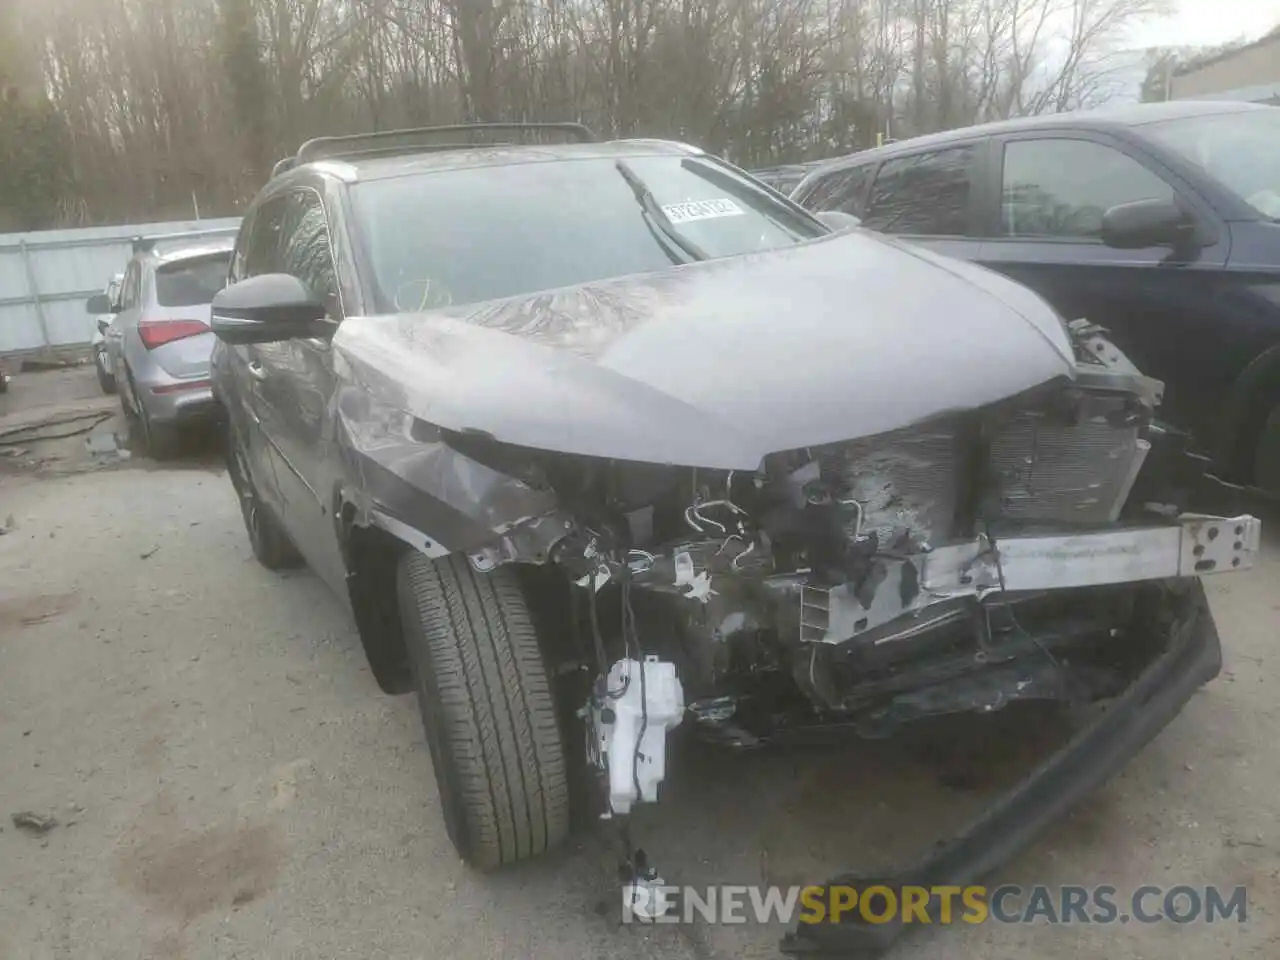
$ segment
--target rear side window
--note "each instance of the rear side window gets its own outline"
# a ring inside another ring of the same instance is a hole
[[[228,253],[207,256],[180,260],[162,264],[156,268],[155,275],[156,302],[161,306],[174,307],[194,306],[210,303],[216,293],[226,285],[230,257]]]
[[[873,164],[864,164],[860,166],[837,170],[823,176],[806,189],[805,195],[799,201],[808,209],[815,211],[839,211],[860,216],[861,203]]]
[[[871,189],[862,226],[894,234],[963,236],[968,232],[973,146],[968,145],[888,160],[882,165]]]
[[[337,282],[330,244],[330,237],[323,202],[319,194],[309,189],[303,189],[292,194],[285,215],[280,270],[304,281],[312,293],[324,303],[333,319],[341,316]]]
[[[1117,204],[1146,199],[1174,200],[1174,191],[1166,182],[1128,155],[1107,145],[1084,140],[1048,138],[1009,142],[1005,148],[1002,180],[1001,235],[1012,238],[1100,239],[1104,211]]]

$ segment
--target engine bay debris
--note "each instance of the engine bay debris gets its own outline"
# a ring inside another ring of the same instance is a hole
[[[1217,642],[1197,577],[1252,567],[1260,547],[1260,522],[1252,516],[1218,517],[1189,513],[1166,446],[1177,439],[1154,420],[1163,387],[1139,373],[1093,324],[1070,324],[1075,369],[1006,397],[865,436],[768,453],[754,470],[628,459],[506,443],[483,431],[437,428],[415,420],[404,429],[422,448],[379,447],[388,490],[403,496],[425,480],[447,493],[421,528],[447,531],[424,546],[430,556],[459,551],[482,574],[509,563],[539,569],[565,584],[567,642],[554,669],[582,729],[600,817],[616,821],[623,843],[621,883],[634,912],[668,908],[647,899],[659,872],[630,841],[630,818],[637,805],[659,802],[671,738],[679,730],[738,751],[803,740],[826,730],[880,739],[921,718],[996,711],[1029,699],[1074,705],[1123,700],[1172,658],[1186,657],[1169,694],[1171,703],[1217,672]],[[1131,708],[1153,731],[1168,720],[1157,701]],[[1081,785],[1115,767],[1110,755],[1074,760],[1089,769]],[[412,526],[409,506],[378,513]],[[986,861],[967,847],[966,876]],[[1118,727],[1105,734],[1127,743],[1136,735]],[[1027,821],[1040,823],[1048,814],[1036,807]],[[1178,653],[1194,633],[1194,654]]]

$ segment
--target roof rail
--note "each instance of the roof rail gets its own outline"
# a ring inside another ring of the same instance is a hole
[[[238,232],[239,227],[223,227],[203,230],[183,231],[164,234],[142,235],[136,235],[131,238],[132,251],[136,253],[152,251],[159,243],[175,240],[195,239],[205,237],[232,236]]]
[[[273,177],[297,165],[321,159],[346,156],[455,149],[465,149],[473,146],[496,145],[513,141],[492,139],[493,135],[560,133],[577,142],[592,142],[596,139],[591,130],[582,124],[570,122],[478,122],[418,128],[410,128],[354,135],[318,137],[304,142],[294,157],[280,160],[272,170]],[[461,139],[450,139],[448,135],[465,134]],[[443,143],[435,138],[440,135],[447,136]]]

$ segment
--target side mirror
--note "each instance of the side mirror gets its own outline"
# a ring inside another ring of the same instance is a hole
[[[104,293],[99,293],[89,297],[86,302],[86,312],[90,314],[100,315],[113,313],[113,306],[109,297]]]
[[[110,316],[99,315],[97,321],[97,328],[101,333],[105,334],[110,326],[113,318]]]
[[[1138,249],[1163,246],[1184,249],[1192,245],[1196,234],[1195,222],[1176,202],[1159,199],[1146,199],[1115,205],[1104,212],[1100,237],[1106,245],[1118,249]]]
[[[235,345],[276,342],[297,338],[323,337],[332,332],[332,325],[326,321],[326,307],[318,301],[304,282],[288,274],[264,274],[243,280],[225,287],[214,296],[211,308],[211,329],[222,342]]]
[[[855,227],[860,226],[861,222],[860,218],[842,211],[828,210],[815,213],[816,218],[825,224],[834,232],[838,232]]]

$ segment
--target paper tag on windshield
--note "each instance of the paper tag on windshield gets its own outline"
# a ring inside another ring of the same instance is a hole
[[[728,198],[718,198],[716,199],[689,201],[663,205],[662,210],[673,224],[678,224],[696,221],[742,215],[746,212],[732,200]]]

